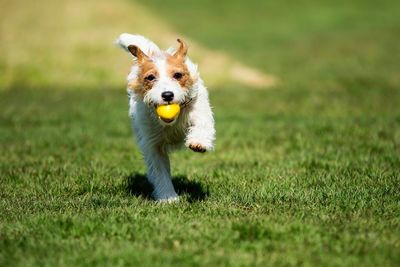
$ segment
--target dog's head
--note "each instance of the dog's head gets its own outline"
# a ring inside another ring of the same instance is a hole
[[[145,103],[151,107],[155,107],[159,105],[172,104],[177,104],[181,105],[188,101],[192,93],[191,91],[196,78],[190,72],[186,63],[187,46],[182,40],[178,39],[179,47],[174,53],[164,52],[146,53],[138,47],[134,45],[128,46],[128,50],[137,58],[136,67],[137,67],[135,75],[129,82],[128,87]]]

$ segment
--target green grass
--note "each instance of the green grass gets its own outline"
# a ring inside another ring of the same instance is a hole
[[[112,88],[25,88],[20,86],[0,92],[0,266],[300,266],[400,266],[400,83],[396,69],[399,56],[397,45],[400,19],[393,16],[397,2],[383,2],[379,10],[368,2],[343,3],[327,5],[314,1],[305,1],[293,8],[288,4],[248,2],[254,5],[239,6],[238,2],[215,4],[210,1],[180,5],[181,1],[173,0],[169,6],[162,6],[154,11],[165,17],[183,33],[211,47],[226,50],[253,65],[281,76],[281,84],[273,89],[258,91],[247,88],[223,87],[210,91],[217,124],[217,147],[215,152],[202,155],[184,150],[172,155],[174,182],[183,198],[179,203],[162,206],[148,198],[149,189],[143,178],[145,167],[131,135],[125,91]],[[179,15],[191,10],[190,19],[182,23],[171,11]],[[272,15],[265,18],[254,16],[255,4],[264,6],[257,11]],[[148,7],[156,7],[158,2],[151,0]],[[192,31],[190,25],[198,27]]]

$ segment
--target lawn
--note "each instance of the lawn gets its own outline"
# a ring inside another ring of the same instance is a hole
[[[173,26],[176,30],[208,47],[226,52],[244,62],[279,78],[279,84],[273,88],[259,89],[229,84],[210,89],[211,102],[214,107],[217,130],[217,145],[215,153],[198,154],[185,150],[172,154],[173,181],[182,198],[175,204],[157,204],[149,198],[150,189],[144,178],[145,167],[131,133],[123,80],[120,88],[106,85],[92,86],[63,86],[62,80],[58,87],[42,86],[37,82],[14,83],[0,92],[0,266],[400,266],[400,79],[398,74],[400,58],[400,17],[395,14],[400,7],[399,1],[383,1],[376,5],[373,1],[339,1],[328,4],[321,1],[272,2],[260,1],[205,1],[191,2],[180,0],[170,0],[167,5],[160,0],[148,0],[144,5]],[[0,69],[8,63],[0,62]]]

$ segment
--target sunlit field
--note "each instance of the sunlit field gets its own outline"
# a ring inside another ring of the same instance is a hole
[[[1,24],[0,87],[0,266],[400,266],[400,51],[400,1],[339,1],[329,4],[324,1],[214,1],[152,0],[144,1],[86,2],[60,1],[60,24],[55,24],[57,10],[49,9],[47,0],[23,5],[18,1],[1,0],[0,5]],[[198,154],[185,149],[172,154],[173,183],[181,196],[179,203],[157,204],[150,198],[151,188],[145,178],[145,166],[131,132],[125,87],[125,76],[131,61],[127,54],[113,46],[114,39],[123,31],[141,33],[167,46],[176,44],[175,37],[183,36],[191,45],[189,51],[206,71],[204,78],[209,87],[217,128],[217,143],[215,152]],[[229,68],[236,63],[269,81],[261,85],[234,78]],[[22,42],[12,45],[19,35]],[[124,16],[129,22],[124,29]]]

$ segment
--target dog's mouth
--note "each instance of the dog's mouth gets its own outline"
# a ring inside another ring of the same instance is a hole
[[[154,108],[154,110],[155,114],[162,123],[162,124],[166,125],[170,125],[174,123],[177,119],[179,116],[182,109],[186,108],[188,104],[193,100],[191,98],[181,103],[172,103],[168,102],[167,104],[157,104],[153,103],[151,104]]]
[[[170,124],[174,122],[176,118],[171,119],[163,118],[159,116],[159,119],[163,122],[167,124]]]
[[[169,104],[165,104],[157,105],[155,108],[155,112],[159,119],[164,125],[168,125],[173,124],[175,120],[179,117],[181,108],[181,105],[176,103],[167,103]]]

